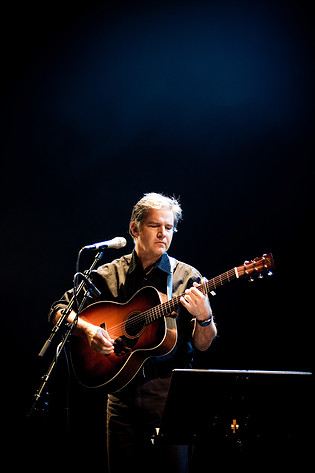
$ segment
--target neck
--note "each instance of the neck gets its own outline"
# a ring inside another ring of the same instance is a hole
[[[145,271],[155,264],[160,258],[162,256],[156,256],[152,257],[140,254],[136,251],[137,256],[141,264],[144,271]]]

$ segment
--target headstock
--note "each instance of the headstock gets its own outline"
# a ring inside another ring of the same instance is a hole
[[[265,254],[261,257],[256,258],[250,261],[245,261],[242,266],[237,267],[237,270],[239,277],[244,276],[250,276],[250,281],[253,281],[253,276],[257,276],[262,279],[262,273],[266,271],[269,276],[273,275],[271,269],[275,267],[273,256],[270,252],[269,254]]]

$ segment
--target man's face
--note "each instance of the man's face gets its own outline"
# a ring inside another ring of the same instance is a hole
[[[168,250],[172,241],[174,225],[174,216],[172,210],[166,209],[151,209],[142,223],[139,229],[132,225],[131,228],[136,238],[135,248],[139,257],[151,258],[156,260]]]

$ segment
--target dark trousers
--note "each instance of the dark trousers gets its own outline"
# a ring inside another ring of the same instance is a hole
[[[158,378],[144,382],[133,390],[123,395],[109,395],[107,410],[107,436],[109,469],[109,473],[121,473],[126,472],[149,473],[188,473],[188,446],[162,445],[154,439],[156,428],[160,426],[170,381],[170,377],[166,378]]]

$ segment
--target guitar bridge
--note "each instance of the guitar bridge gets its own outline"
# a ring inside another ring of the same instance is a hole
[[[124,336],[120,336],[122,337],[118,337],[114,342],[114,352],[117,356],[121,356],[129,353],[132,351],[132,347],[128,346],[128,345],[127,341],[129,342],[130,344],[131,340],[129,339],[127,340],[126,337]],[[135,345],[135,344],[137,340],[135,340],[133,339],[131,344]]]

